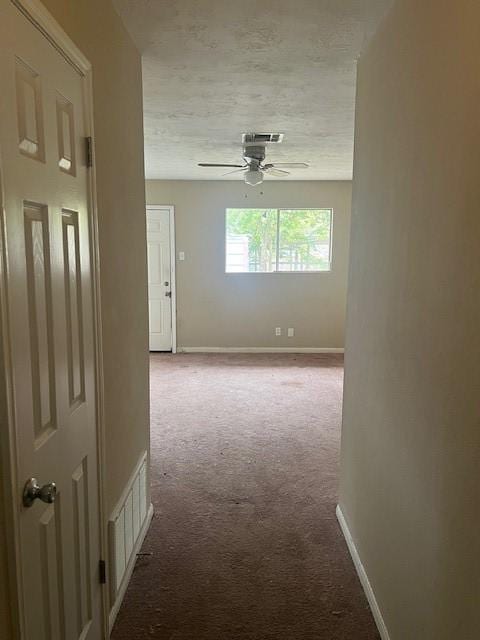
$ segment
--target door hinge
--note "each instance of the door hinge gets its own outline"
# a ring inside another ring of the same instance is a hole
[[[86,151],[86,166],[89,167],[93,167],[93,142],[92,137],[86,137],[85,139]]]
[[[107,580],[106,571],[106,563],[104,560],[100,560],[99,563],[99,580],[100,584],[106,584]]]

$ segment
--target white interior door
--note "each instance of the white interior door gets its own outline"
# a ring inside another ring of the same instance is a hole
[[[88,173],[85,148],[87,131],[85,82],[80,73],[9,0],[0,0],[0,147],[2,170],[5,260],[7,268],[5,280],[7,307],[3,317],[7,322],[17,460],[20,550],[25,640],[98,640],[101,636],[101,601],[98,575],[99,549],[99,527],[94,342]],[[45,487],[29,507],[21,504],[24,483],[32,477]],[[55,499],[53,481],[58,492]]]
[[[150,327],[150,351],[172,351],[172,286],[171,253],[170,208],[155,207],[147,209],[147,230],[148,264],[149,319]]]

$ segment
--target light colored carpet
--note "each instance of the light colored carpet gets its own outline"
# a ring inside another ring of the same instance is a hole
[[[147,638],[173,640],[378,640],[378,634],[335,517],[341,413],[343,364],[341,356],[305,355],[160,355],[151,357],[152,451],[152,496],[156,515],[142,550],[154,555],[139,559],[112,636],[114,640],[137,640]]]

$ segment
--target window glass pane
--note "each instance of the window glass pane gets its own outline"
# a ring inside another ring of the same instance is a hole
[[[226,272],[273,272],[276,267],[277,221],[277,210],[269,209],[227,209],[226,216]]]
[[[331,227],[332,211],[328,209],[280,210],[279,255],[278,271],[328,271],[331,267]]]

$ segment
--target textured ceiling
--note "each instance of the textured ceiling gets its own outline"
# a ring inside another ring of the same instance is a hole
[[[149,179],[219,179],[222,170],[196,167],[198,162],[239,162],[241,158],[241,132],[281,132],[285,134],[284,143],[267,148],[267,161],[307,161],[311,168],[292,171],[291,179],[351,179],[352,170],[355,81],[355,62],[365,42],[390,4],[390,0],[114,0],[116,7],[143,55],[146,173]]]

